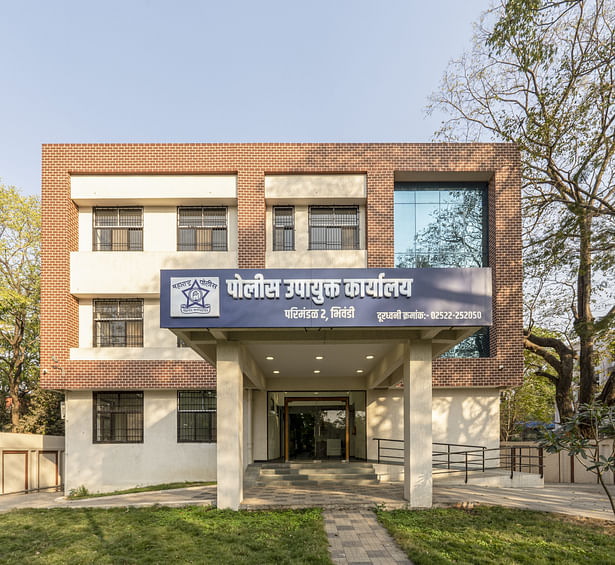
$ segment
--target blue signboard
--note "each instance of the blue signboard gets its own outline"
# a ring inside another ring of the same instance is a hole
[[[365,327],[490,326],[492,322],[491,295],[491,270],[487,268],[419,269],[281,269],[161,270],[160,321],[162,328],[300,328]]]

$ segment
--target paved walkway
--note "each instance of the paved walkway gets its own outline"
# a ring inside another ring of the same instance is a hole
[[[326,510],[323,514],[331,558],[335,565],[355,565],[363,564],[384,565],[401,564],[412,565],[405,554],[397,545],[385,529],[380,525],[374,513],[370,510],[342,511]]]
[[[435,506],[452,506],[465,503],[486,504],[562,513],[571,515],[610,520],[615,520],[608,501],[600,485],[562,484],[551,484],[541,488],[495,488],[472,486],[435,486],[433,502]],[[329,485],[325,491],[322,486],[307,486],[297,487],[268,485],[246,489],[241,508],[250,510],[263,509],[320,507],[330,510],[341,509],[357,511],[383,505],[390,509],[407,507],[407,502],[403,498],[403,486],[398,483],[349,487],[342,484]],[[212,485],[169,490],[111,496],[70,501],[65,499],[58,492],[35,493],[24,495],[0,495],[0,512],[16,508],[91,507],[151,506],[156,504],[171,506],[198,505],[214,505],[216,497],[216,486]],[[615,498],[615,485],[609,488]]]

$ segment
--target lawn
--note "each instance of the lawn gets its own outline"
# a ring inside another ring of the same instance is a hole
[[[479,506],[471,510],[449,509],[437,509],[422,511],[377,511],[378,518],[416,565],[465,564],[563,564],[603,565],[615,563],[615,523],[570,518],[552,514],[498,507]]]
[[[264,512],[237,512],[216,510],[208,507],[193,507],[175,508],[156,507],[148,508],[17,510],[0,515],[0,562],[20,564],[130,564],[134,563],[155,564],[187,563],[238,564],[331,564],[320,510]]]

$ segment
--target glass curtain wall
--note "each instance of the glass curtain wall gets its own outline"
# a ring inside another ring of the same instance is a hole
[[[396,183],[394,197],[394,220],[395,266],[399,268],[460,268],[485,267],[489,265],[488,250],[487,183]],[[483,328],[447,352],[443,357],[489,357],[489,328]]]

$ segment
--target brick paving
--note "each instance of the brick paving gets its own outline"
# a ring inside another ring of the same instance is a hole
[[[341,481],[325,485],[321,484],[306,485],[268,484],[249,487],[244,490],[244,499],[241,505],[242,509],[306,508],[317,507],[328,509],[342,508],[367,509],[383,504],[388,509],[407,508],[407,503],[403,498],[403,483],[386,483],[370,485],[359,485]]]
[[[325,527],[329,542],[329,551],[334,565],[382,565],[403,564],[412,565],[405,554],[397,545],[385,529],[379,524],[373,510],[325,510],[323,514]]]

